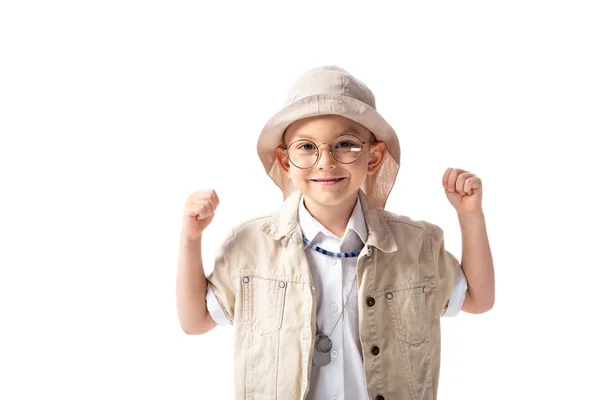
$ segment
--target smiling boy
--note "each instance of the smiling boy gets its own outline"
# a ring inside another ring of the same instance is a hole
[[[492,308],[495,289],[493,264],[482,207],[482,182],[474,173],[449,167],[442,176],[442,186],[460,221],[463,247],[461,263],[445,249],[442,229],[426,221],[418,221],[383,210],[400,168],[400,145],[395,131],[376,110],[375,97],[365,84],[340,67],[327,66],[309,70],[292,85],[285,107],[268,121],[258,139],[258,154],[269,177],[282,189],[284,201],[280,209],[266,217],[253,219],[233,229],[218,252],[213,272],[206,278],[201,259],[201,238],[218,204],[218,197],[212,189],[189,194],[184,210],[177,284],[177,305],[182,328],[188,334],[203,334],[218,325],[232,324],[235,332],[234,380],[236,399],[436,399],[440,364],[440,316],[456,315],[459,310],[479,314]]]

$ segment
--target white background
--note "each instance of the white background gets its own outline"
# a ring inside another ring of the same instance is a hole
[[[440,181],[447,166],[468,169],[483,178],[484,206],[496,269],[497,295],[495,308],[487,314],[444,319],[440,399],[554,399],[599,398],[597,381],[599,349],[598,312],[598,136],[600,132],[600,12],[593,1],[415,2],[411,5],[353,5],[348,2],[211,3],[123,1],[4,1],[0,6],[0,399],[233,399],[232,327],[220,327],[203,336],[186,336],[179,328],[175,305],[175,278],[182,205],[190,192],[215,187],[222,201],[204,242],[206,273],[211,271],[214,252],[228,230],[240,222],[277,208],[282,195],[264,172],[255,151],[259,130],[281,104],[288,86],[302,72],[317,65],[338,64],[365,82],[375,93],[379,109],[400,135],[402,166],[387,209],[441,226],[446,233],[447,248],[460,259],[460,232],[455,212],[445,197]]]

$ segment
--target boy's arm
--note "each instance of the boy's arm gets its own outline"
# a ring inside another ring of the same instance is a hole
[[[485,221],[482,206],[482,180],[471,172],[456,168],[448,168],[443,175],[442,182],[448,200],[457,211],[462,235],[462,252],[461,265],[467,280],[467,293],[462,310],[471,313],[482,313],[491,309],[495,300],[495,287],[494,270],[490,247],[487,235]]]
[[[181,327],[186,334],[203,334],[213,329],[217,325],[214,321],[207,310],[206,301],[207,279],[204,272],[201,253],[201,237],[192,241],[181,234],[180,243],[180,251],[178,269],[176,283],[176,294],[178,314]]]
[[[463,271],[467,279],[468,285],[467,293],[462,308],[463,311],[476,314],[483,313],[490,310],[493,306],[495,299],[495,282],[493,262],[486,227],[483,211],[473,214],[459,213],[458,217],[462,235],[462,252],[461,263]]]

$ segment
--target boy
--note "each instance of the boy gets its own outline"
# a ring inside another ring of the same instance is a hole
[[[217,254],[214,270],[206,279],[200,253],[201,234],[211,221],[219,199],[214,191],[193,192],[186,201],[181,238],[181,249],[177,283],[177,303],[181,326],[187,334],[203,334],[218,324],[233,324],[235,332],[235,391],[237,399],[436,399],[440,361],[440,316],[465,311],[477,314],[491,309],[494,301],[494,272],[481,203],[482,181],[472,173],[449,167],[441,181],[460,221],[463,247],[462,264],[444,248],[443,230],[429,222],[412,220],[383,210],[400,166],[400,147],[396,133],[376,110],[373,92],[342,68],[329,66],[312,69],[301,76],[289,92],[288,105],[268,121],[259,138],[257,149],[266,172],[283,191],[285,202],[274,215],[250,220],[233,230]]]

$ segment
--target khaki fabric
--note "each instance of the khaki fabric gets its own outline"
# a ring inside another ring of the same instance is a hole
[[[315,294],[297,216],[301,194],[296,190],[290,194],[279,210],[271,215],[251,220],[232,230],[219,251],[213,271],[208,277],[209,283],[226,316],[232,321],[235,340],[234,375],[236,399],[304,399],[307,393],[312,365],[316,315]],[[381,395],[385,399],[435,399],[437,395],[440,361],[440,319],[450,295],[460,266],[458,260],[445,249],[442,229],[426,221],[417,221],[379,209],[361,189],[359,194],[368,230],[367,242],[357,260],[357,288],[360,341],[363,349],[364,369],[369,400]],[[366,302],[369,298],[376,300],[372,307]]]

